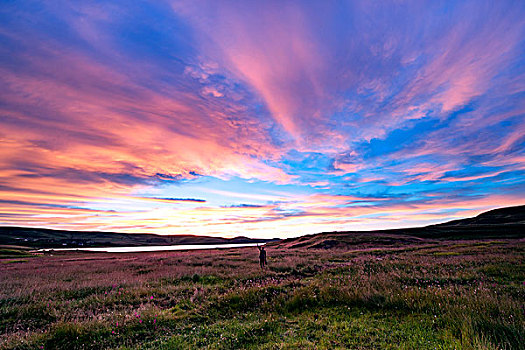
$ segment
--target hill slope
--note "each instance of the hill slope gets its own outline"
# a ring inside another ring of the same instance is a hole
[[[277,241],[268,244],[275,247],[324,249],[335,248],[346,248],[359,246],[361,248],[386,246],[393,247],[445,239],[520,238],[525,238],[525,205],[491,210],[472,218],[462,219],[425,227],[389,230],[363,231],[328,232]],[[121,233],[72,231],[17,227],[0,227],[0,245],[19,245],[36,248],[118,246],[136,246],[198,244],[259,243],[266,243],[272,240],[256,239],[251,239],[244,237],[238,237],[230,239],[225,238],[205,236],[182,235],[129,234]]]
[[[475,217],[450,221],[442,224],[434,225],[432,226],[455,226],[478,225],[496,225],[519,224],[525,224],[525,205],[521,206],[517,206],[495,209],[482,213]]]
[[[416,228],[368,231],[327,232],[295,238],[286,239],[268,244],[269,246],[285,248],[299,248],[322,249],[339,248],[346,249],[354,247],[364,248],[381,247],[396,247],[408,244],[428,243],[444,239],[487,239],[510,238],[525,238],[525,205],[491,210],[472,218],[461,219],[439,224]]]
[[[226,238],[205,236],[183,235],[128,234],[124,233],[102,232],[91,232],[58,230],[34,228],[14,227],[0,227],[0,245],[18,245],[37,248],[78,247],[93,247],[102,246],[106,247],[127,246],[177,245],[198,244],[222,244],[245,243],[264,243],[270,241],[263,239],[252,239],[245,237]]]

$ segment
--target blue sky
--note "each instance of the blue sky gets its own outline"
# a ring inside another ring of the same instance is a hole
[[[285,237],[324,231],[392,228],[429,224],[472,215],[496,207],[522,204],[525,193],[525,3],[518,1],[339,1],[335,2],[231,1],[94,1],[86,3],[25,1],[0,4],[0,224],[83,230],[204,234],[224,236]]]

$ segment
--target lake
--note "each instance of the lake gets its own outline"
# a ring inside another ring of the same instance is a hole
[[[144,246],[122,247],[97,247],[75,248],[55,248],[39,249],[39,251],[86,251],[99,252],[118,253],[141,252],[168,251],[188,250],[211,249],[221,249],[256,246],[258,243],[246,243],[244,244],[222,244],[178,245],[156,246]]]

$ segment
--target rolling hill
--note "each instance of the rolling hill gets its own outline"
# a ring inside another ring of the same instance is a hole
[[[394,247],[436,241],[443,239],[487,239],[510,238],[525,238],[525,205],[496,209],[485,212],[475,217],[451,221],[444,223],[422,227],[401,229],[366,231],[327,232],[280,240],[252,239],[245,237],[226,238],[205,236],[185,235],[128,234],[124,233],[72,231],[22,227],[0,227],[0,245],[14,245],[35,248],[82,247],[103,247],[169,245],[201,244],[266,243],[271,247],[323,249],[340,248],[345,249],[357,246],[361,248],[374,247]]]
[[[349,231],[327,232],[276,241],[268,244],[270,247],[291,248],[329,249],[334,248],[346,249],[357,246],[361,248],[374,247],[396,247],[408,244],[415,244],[442,240],[467,239],[482,239],[525,238],[525,205],[490,210],[475,217],[450,221],[445,223],[414,228],[368,231]]]
[[[132,234],[108,232],[95,232],[75,231],[57,230],[36,228],[14,227],[0,227],[0,245],[13,245],[37,248],[45,248],[70,247],[74,248],[81,247],[103,247],[136,246],[171,245],[206,244],[263,243],[270,241],[263,239],[252,239],[245,237],[226,238],[205,236],[185,235]]]

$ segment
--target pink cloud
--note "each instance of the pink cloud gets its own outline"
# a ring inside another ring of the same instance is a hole
[[[138,176],[153,176],[158,173],[191,177],[190,172],[217,176],[232,175],[248,178],[258,178],[269,181],[287,182],[292,178],[281,170],[265,164],[260,159],[272,158],[280,152],[270,144],[264,132],[248,122],[240,126],[225,122],[226,115],[223,110],[197,100],[195,96],[184,92],[165,93],[147,89],[136,84],[127,76],[72,52],[66,57],[60,57],[57,52],[53,61],[44,68],[37,60],[29,59],[28,64],[39,66],[42,77],[14,73],[0,68],[4,85],[3,99],[10,102],[0,110],[8,118],[4,122],[0,141],[2,156],[1,164],[4,171],[17,167],[12,164],[32,153],[32,163],[57,169],[81,169],[85,171],[115,173],[126,172]],[[33,110],[27,113],[23,105],[39,106],[39,112]],[[54,71],[53,65],[63,67],[58,71]]]
[[[292,138],[294,147],[305,149],[312,149],[322,147],[322,143],[331,140],[330,147],[342,147],[343,138],[337,133],[322,126],[329,115],[329,111],[334,109],[333,102],[326,90],[327,73],[330,74],[328,63],[323,55],[324,50],[315,39],[315,28],[309,27],[307,16],[297,4],[288,3],[278,7],[268,3],[245,5],[222,4],[206,3],[212,10],[203,14],[199,8],[205,4],[176,3],[172,6],[176,12],[185,16],[198,28],[203,39],[203,51],[219,60],[222,69],[244,81],[256,90],[268,107],[273,117]]]

